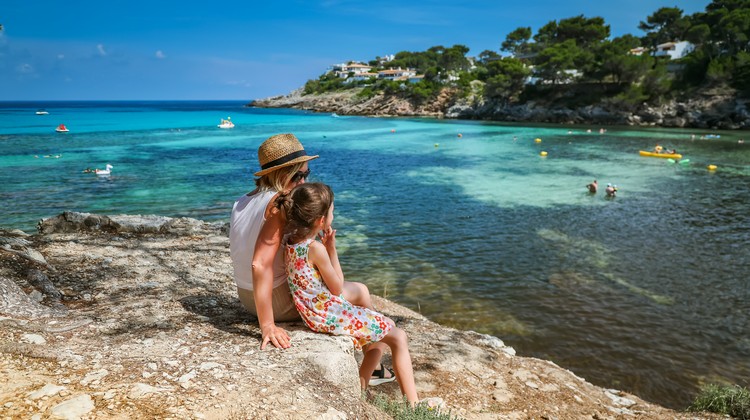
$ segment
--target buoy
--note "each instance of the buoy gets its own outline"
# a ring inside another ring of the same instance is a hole
[[[683,159],[678,162],[681,164],[686,164],[690,162],[690,159]]]
[[[543,141],[539,138],[536,138],[535,141],[536,143],[540,143]]]
[[[435,143],[434,146],[435,148],[439,147],[439,143]]]
[[[671,158],[669,158],[666,160],[670,163],[675,163],[675,160]]]
[[[708,165],[707,168],[709,171],[715,171],[717,168],[717,166],[712,164],[710,165]]]
[[[540,151],[540,156],[545,157],[546,157],[548,153],[546,151],[542,151],[541,153]]]
[[[462,134],[460,133],[459,132],[457,136],[460,138],[462,137]]]
[[[391,133],[395,133],[396,131],[397,130],[393,129],[392,128]]]

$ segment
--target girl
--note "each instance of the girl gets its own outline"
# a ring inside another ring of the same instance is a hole
[[[288,282],[296,308],[303,320],[313,331],[350,336],[358,350],[369,344],[382,341],[392,349],[393,365],[401,391],[412,405],[418,402],[411,360],[405,332],[395,326],[392,320],[371,309],[353,305],[342,296],[344,277],[338,258],[335,242],[336,230],[331,228],[334,208],[334,195],[330,187],[321,183],[305,183],[296,187],[287,194],[283,193],[276,199],[276,204],[286,216],[285,243]],[[366,352],[359,371],[360,383],[364,392],[380,357],[372,352]],[[319,231],[321,242],[314,240]]]

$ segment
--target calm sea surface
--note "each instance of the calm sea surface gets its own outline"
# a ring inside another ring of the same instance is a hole
[[[724,381],[749,387],[750,362],[750,143],[737,144],[746,133],[618,128],[600,134],[597,127],[530,126],[435,120],[345,117],[289,111],[244,108],[240,102],[79,102],[15,103],[0,103],[0,226],[34,232],[37,220],[67,211],[185,216],[212,221],[227,221],[234,199],[250,190],[260,142],[274,133],[294,132],[309,151],[322,157],[311,164],[313,179],[329,183],[336,193],[336,218],[342,262],[348,279],[366,282],[372,291],[409,307],[442,324],[498,336],[522,355],[549,359],[596,384],[630,391],[648,400],[679,409],[686,407],[702,383]],[[689,163],[639,157],[638,149],[652,149],[657,142],[684,154]],[[81,172],[86,168],[103,167],[108,163],[115,166],[109,178]],[[620,187],[617,198],[608,201],[602,191],[608,182]],[[237,126],[230,130],[217,129],[220,119],[230,116]],[[601,193],[590,196],[583,187],[597,178]],[[53,130],[62,122],[71,130],[62,134]],[[701,139],[705,134],[718,134],[721,138]],[[719,166],[714,173],[706,169],[708,163]],[[42,107],[50,115],[34,115]]]

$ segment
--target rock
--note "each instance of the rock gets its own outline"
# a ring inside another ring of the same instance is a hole
[[[259,351],[261,335],[256,319],[248,315],[239,303],[233,281],[225,225],[192,220],[141,216],[127,217],[66,213],[41,226],[47,232],[27,238],[27,248],[41,253],[54,267],[38,268],[29,260],[18,261],[17,254],[0,252],[0,262],[19,270],[5,270],[0,278],[0,366],[5,383],[0,398],[3,416],[14,418],[202,418],[387,418],[360,395],[358,365],[363,353],[354,351],[350,338],[313,333],[301,322],[280,324],[292,337],[292,348],[281,350],[270,347]],[[636,412],[639,419],[684,418],[707,419],[699,413],[684,414],[651,404],[632,395],[601,389],[550,362],[519,356],[498,337],[443,327],[398,304],[373,295],[373,305],[407,332],[420,398],[442,398],[446,409],[465,419],[504,418],[581,418],[630,416]],[[58,311],[31,300],[23,291],[31,267],[43,272],[56,289],[65,292],[67,309]],[[367,388],[370,397],[401,398],[397,382]],[[32,333],[46,340],[43,345],[33,343]],[[524,110],[535,113],[538,108],[529,104]],[[393,366],[389,353],[383,363]],[[94,399],[101,407],[94,414]]]
[[[53,396],[57,394],[61,391],[65,389],[65,387],[52,384],[48,384],[36,391],[30,393],[28,396],[29,399],[34,400],[44,397],[49,396]]]
[[[46,340],[41,335],[35,334],[23,334],[20,341],[22,342],[34,344],[41,345],[46,343]]]
[[[70,420],[79,419],[93,410],[95,406],[91,397],[87,394],[83,394],[77,396],[57,405],[51,409],[50,414],[51,418]]]

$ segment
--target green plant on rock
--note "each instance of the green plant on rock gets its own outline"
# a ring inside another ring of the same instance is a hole
[[[393,400],[387,399],[381,396],[376,396],[372,404],[397,420],[461,420],[456,416],[452,416],[449,411],[447,414],[439,410],[422,405],[418,405],[412,408],[405,400]]]
[[[744,420],[750,420],[750,392],[747,388],[736,386],[710,384],[703,387],[694,401],[688,409],[690,411],[704,411],[717,413],[727,415]]]

